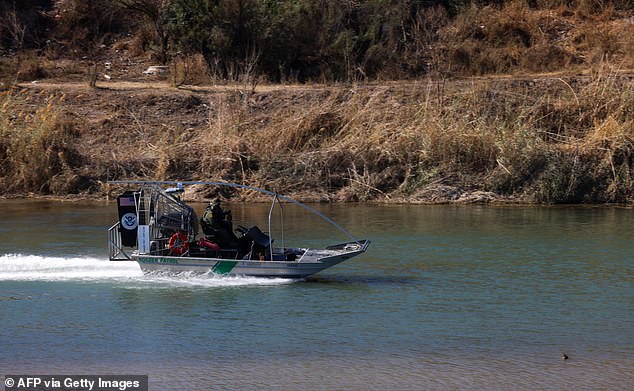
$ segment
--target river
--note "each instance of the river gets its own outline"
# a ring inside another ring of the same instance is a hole
[[[634,389],[634,209],[610,208],[371,205],[313,205],[360,238],[373,240],[367,253],[304,280],[216,277],[144,276],[135,263],[107,261],[106,230],[117,219],[114,203],[5,200],[0,201],[0,374],[148,374],[151,390],[336,389]],[[336,244],[348,239],[316,217],[307,217],[301,208],[287,204],[284,216],[286,245]],[[268,204],[231,204],[235,223],[257,222],[265,231]],[[282,234],[273,230],[278,244]]]

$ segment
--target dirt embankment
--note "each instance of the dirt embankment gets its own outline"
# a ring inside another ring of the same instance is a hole
[[[605,69],[583,75],[471,79],[448,81],[428,80],[379,84],[323,86],[237,86],[173,88],[162,82],[98,82],[96,89],[81,83],[28,83],[0,97],[2,131],[0,181],[3,196],[30,195],[65,195],[104,196],[107,181],[118,179],[173,180],[225,180],[273,190],[306,201],[354,201],[413,202],[634,203],[634,89],[631,77]],[[243,191],[222,196],[253,199],[257,196]],[[211,197],[208,189],[189,194],[196,198]]]

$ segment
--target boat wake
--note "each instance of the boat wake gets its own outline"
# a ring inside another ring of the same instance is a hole
[[[125,278],[142,276],[142,272],[135,263],[124,262],[116,263],[103,259],[88,257],[54,257],[35,255],[8,254],[0,256],[0,280],[54,281],[77,280],[91,280]]]
[[[240,286],[269,285],[281,285],[296,282],[297,280],[248,277],[228,277],[212,275],[192,275],[188,274],[172,275],[158,274],[144,275],[136,262],[111,262],[106,259],[91,257],[55,257],[35,255],[11,254],[0,255],[0,281],[63,281],[119,283],[131,288],[160,288],[183,287],[217,287]]]

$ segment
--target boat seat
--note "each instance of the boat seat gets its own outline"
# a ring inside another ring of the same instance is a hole
[[[257,226],[252,226],[245,230],[242,236],[253,242],[257,245],[263,248],[268,248],[271,243],[273,242],[268,235],[264,234]]]

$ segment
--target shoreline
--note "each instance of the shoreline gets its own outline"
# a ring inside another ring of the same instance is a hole
[[[292,198],[304,204],[360,205],[405,206],[446,206],[467,207],[472,206],[532,208],[570,208],[591,209],[595,208],[634,209],[634,205],[622,203],[588,203],[566,204],[560,203],[556,204],[538,203],[517,200],[499,199],[488,201],[477,200],[469,201],[450,200],[440,201],[408,200],[402,199],[386,201],[375,200],[363,201],[322,201],[311,199],[305,199],[292,197]],[[103,194],[78,194],[56,195],[21,195],[17,194],[9,195],[0,195],[0,201],[45,201],[66,203],[71,202],[79,202],[112,203],[116,202],[116,195],[107,196]],[[245,198],[235,199],[231,197],[222,201],[228,203],[263,204],[270,203],[270,199],[263,197],[258,197],[253,199]],[[214,198],[184,198],[183,201],[189,203],[210,203]]]
[[[266,188],[305,202],[367,202],[415,204],[613,204],[634,205],[634,136],[628,111],[634,91],[629,75],[596,74],[553,78],[547,75],[449,80],[431,80],[362,85],[260,86],[250,91],[225,86],[183,90],[156,83],[143,88],[125,81],[108,83],[113,87],[92,89],[73,83],[66,85],[43,82],[0,93],[0,103],[6,110],[0,116],[0,151],[7,150],[0,176],[0,191],[4,197],[43,196],[93,198],[105,197],[107,181],[140,178],[155,180],[219,180]],[[211,194],[200,189],[191,198],[233,197],[233,193]],[[240,194],[237,199],[256,201],[252,194]]]

